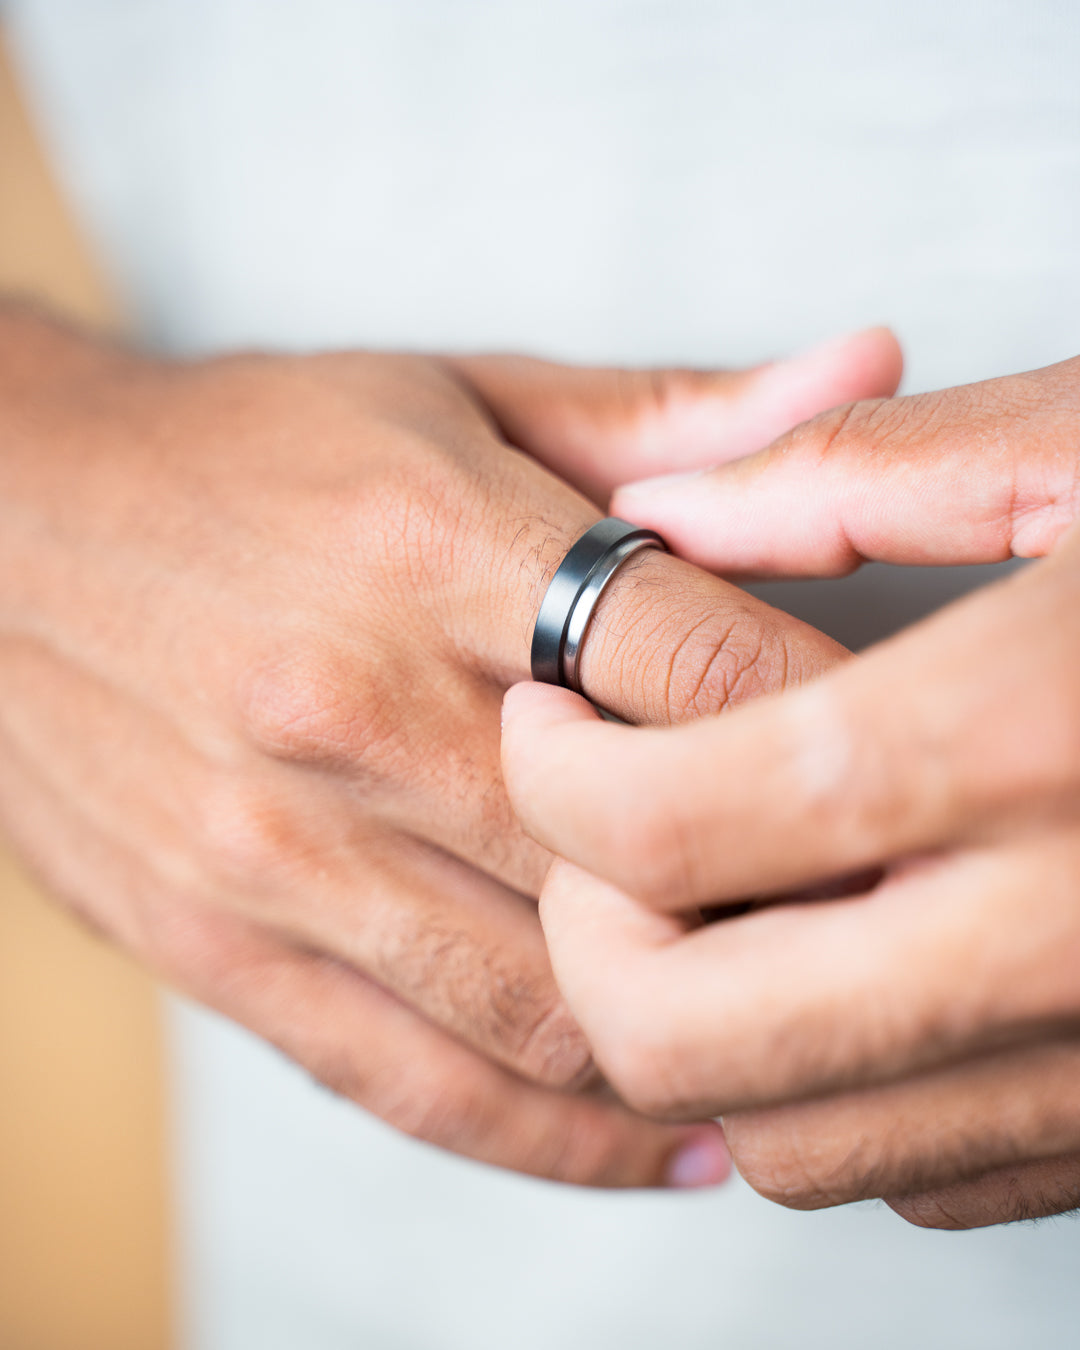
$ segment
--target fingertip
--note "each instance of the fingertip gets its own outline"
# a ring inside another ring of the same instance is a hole
[[[535,745],[547,734],[562,726],[599,720],[598,714],[584,698],[569,689],[535,681],[525,681],[512,686],[505,692],[502,705],[501,720],[504,753],[515,754],[521,745]]]
[[[527,829],[535,812],[541,811],[550,797],[552,784],[561,780],[565,771],[572,771],[574,755],[552,739],[560,729],[578,723],[600,722],[599,716],[585,699],[567,689],[537,682],[521,682],[507,690],[503,700],[501,754],[504,779],[511,802]]]
[[[835,337],[786,359],[764,367],[759,371],[756,395],[777,414],[774,436],[833,407],[860,400],[892,396],[899,384],[903,369],[902,349],[894,333],[886,326],[876,326]]]
[[[527,722],[539,724],[574,720],[574,713],[580,714],[582,720],[587,720],[592,711],[586,701],[569,689],[537,681],[523,681],[509,687],[504,694],[502,708],[502,723],[504,730],[512,723],[521,725]]]
[[[904,371],[904,356],[900,342],[890,327],[879,325],[851,335],[850,369],[850,376],[858,392],[852,396],[856,398],[879,397],[892,397],[899,386]]]

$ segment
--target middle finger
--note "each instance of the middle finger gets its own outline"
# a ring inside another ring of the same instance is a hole
[[[866,895],[817,903],[784,903],[701,927],[646,908],[609,884],[560,861],[551,870],[541,899],[541,914],[557,980],[584,1030],[601,1068],[623,1097],[648,1114],[671,1116],[723,1113],[893,1080],[972,1053],[1028,1039],[1054,1026],[1069,1030],[1080,1013],[1074,974],[1080,955],[1080,921],[1075,906],[1080,847],[1068,836],[1041,836],[1009,850],[987,849],[911,865]]]
[[[870,1198],[897,1197],[954,1187],[1002,1167],[1062,1158],[1080,1148],[1080,1042],[1066,1040],[996,1053],[887,1086],[768,1110],[726,1114],[724,1131],[739,1171],[753,1187],[768,1198],[791,1208],[814,1209]]]

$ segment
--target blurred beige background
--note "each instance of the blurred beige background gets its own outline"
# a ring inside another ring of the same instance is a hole
[[[172,1344],[165,1102],[158,1000],[152,984],[126,961],[89,936],[38,894],[0,847],[0,1345],[3,1350],[163,1350]],[[87,322],[115,326],[118,316],[59,196],[21,100],[0,32],[0,292],[30,293]]]

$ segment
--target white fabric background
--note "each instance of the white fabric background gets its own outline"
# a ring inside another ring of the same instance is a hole
[[[865,323],[891,321],[911,353],[906,388],[928,388],[1034,366],[1080,352],[1080,7],[1071,0],[914,0],[903,7],[871,0],[303,0],[9,0],[8,15],[44,121],[76,199],[152,342],[182,352],[245,344],[519,348],[600,361],[750,362]],[[400,1139],[324,1093],[245,1035],[191,1009],[176,1009],[178,1155],[184,1202],[189,1350],[310,1350],[585,1347],[1007,1347],[1075,1336],[1080,1230],[1068,1221],[964,1235],[920,1233],[874,1206],[803,1216],[773,1208],[738,1185],[708,1197],[577,1194],[477,1168]],[[779,596],[853,643],[867,641],[982,576],[872,569],[836,588],[782,587]]]

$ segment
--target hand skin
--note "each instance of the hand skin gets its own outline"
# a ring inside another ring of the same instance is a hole
[[[511,799],[532,836],[567,860],[553,865],[540,905],[557,979],[611,1084],[642,1113],[667,1120],[721,1114],[736,1166],[766,1197],[803,1209],[883,1196],[904,1218],[929,1227],[964,1228],[1062,1212],[1080,1205],[1080,525],[1080,358],[1041,371],[918,397],[862,402],[812,420],[760,453],[691,479],[646,482],[615,493],[617,512],[663,531],[686,558],[727,573],[841,575],[867,560],[964,564],[1025,556],[1043,560],[954,605],[804,688],[689,726],[631,729],[601,723],[583,701],[565,691],[520,685],[506,697],[503,761]],[[861,895],[808,902],[793,893],[866,869],[882,869],[881,882]],[[772,900],[703,926],[698,910],[753,898]]]
[[[549,856],[519,831],[500,783],[498,721],[503,689],[527,675],[530,628],[547,581],[573,539],[598,518],[598,506],[543,466],[570,477],[584,448],[580,480],[602,503],[624,460],[635,474],[677,464],[688,452],[742,450],[836,399],[895,388],[900,360],[892,337],[872,331],[827,352],[745,374],[590,372],[519,359],[444,360],[351,353],[300,358],[247,355],[190,364],[159,362],[89,341],[14,305],[0,311],[0,823],[48,886],[80,915],[177,987],[269,1039],[326,1083],[405,1131],[472,1157],[560,1180],[599,1185],[706,1184],[727,1173],[721,1132],[710,1123],[688,1129],[647,1122],[596,1090],[588,1047],[555,988],[534,905]],[[586,676],[594,696],[628,718],[671,722],[820,672],[841,654],[827,638],[681,561],[651,553],[613,587],[590,643]]]

